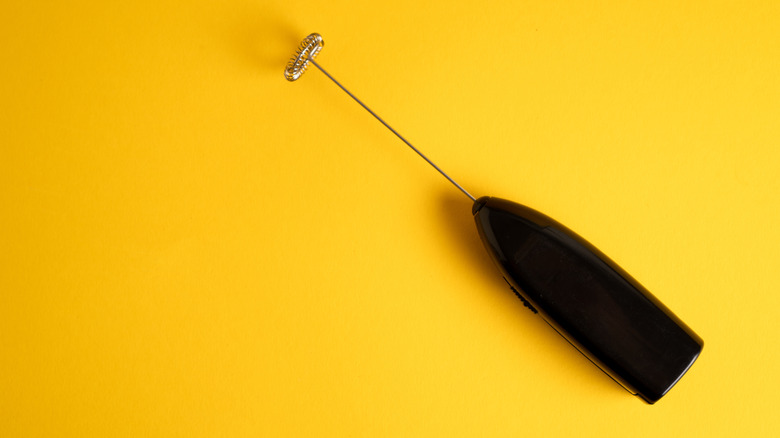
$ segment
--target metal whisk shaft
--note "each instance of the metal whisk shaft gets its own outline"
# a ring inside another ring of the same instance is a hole
[[[319,34],[313,33],[306,37],[301,44],[294,57],[289,61],[285,70],[285,77],[290,81],[295,81],[304,73],[310,62],[367,111],[435,169],[456,187],[473,201],[477,200],[467,191],[394,129],[352,93],[340,83],[323,68],[314,59],[323,47],[324,43],[322,38]]]

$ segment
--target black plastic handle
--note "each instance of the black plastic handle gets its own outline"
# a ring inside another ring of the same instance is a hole
[[[480,236],[507,281],[548,323],[606,373],[632,393],[652,404],[661,398],[686,372],[701,352],[704,341],[689,328],[642,286],[610,259],[574,232],[552,219],[532,209],[510,201],[483,196],[474,203],[473,212]]]

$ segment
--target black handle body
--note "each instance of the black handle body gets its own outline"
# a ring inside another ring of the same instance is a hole
[[[703,341],[649,292],[615,263],[581,237],[556,221],[534,210],[513,202],[491,197],[482,197],[475,202],[473,212],[479,233],[490,254],[507,281],[558,332],[605,372],[630,392],[652,404],[661,398],[686,372],[701,352]]]

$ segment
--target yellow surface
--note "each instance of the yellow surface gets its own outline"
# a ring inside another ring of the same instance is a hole
[[[0,28],[0,436],[765,436],[780,434],[777,412],[780,213],[780,11],[777,2],[448,2],[156,1],[121,2],[12,2],[3,7]],[[511,295],[480,244],[467,200],[316,70],[291,85],[283,79],[282,68],[300,40],[314,30],[326,38],[321,63],[475,195],[501,196],[537,208],[573,228],[621,264],[705,339],[704,352],[687,375],[657,405],[649,406],[619,388]]]

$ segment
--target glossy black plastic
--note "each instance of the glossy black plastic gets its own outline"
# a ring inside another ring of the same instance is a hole
[[[475,202],[473,212],[480,236],[507,281],[552,327],[610,376],[630,392],[652,404],[661,398],[684,374],[700,354],[704,342],[640,284],[601,252],[571,230],[543,214],[514,202],[491,197],[482,197]]]

